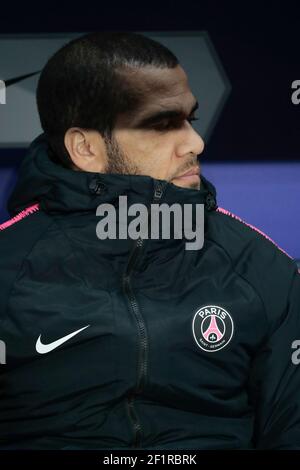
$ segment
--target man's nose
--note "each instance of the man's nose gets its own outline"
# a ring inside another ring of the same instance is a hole
[[[200,135],[192,126],[191,129],[191,133],[189,145],[190,145],[190,151],[196,154],[197,155],[202,153],[204,149],[205,145],[203,138]]]
[[[190,125],[185,135],[184,140],[182,140],[177,151],[177,155],[181,157],[183,157],[189,154],[199,155],[203,152],[205,144],[204,141],[198,132]]]

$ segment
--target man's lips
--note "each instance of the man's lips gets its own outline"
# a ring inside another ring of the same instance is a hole
[[[194,167],[185,173],[174,178],[183,178],[193,176],[199,176],[199,166],[195,167]]]

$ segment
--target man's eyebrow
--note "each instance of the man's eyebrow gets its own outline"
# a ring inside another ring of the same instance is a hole
[[[163,119],[184,119],[189,116],[199,108],[199,104],[197,100],[196,100],[189,114],[188,115],[181,109],[172,109],[160,111],[154,113],[148,116],[144,117],[139,121],[137,123],[134,127],[146,127],[154,124],[161,121]]]

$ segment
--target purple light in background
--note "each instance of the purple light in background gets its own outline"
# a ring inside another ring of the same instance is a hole
[[[293,258],[300,258],[300,163],[241,163],[208,163],[204,161],[201,164],[201,170],[204,176],[216,186],[218,205],[235,214],[264,232],[271,238]]]

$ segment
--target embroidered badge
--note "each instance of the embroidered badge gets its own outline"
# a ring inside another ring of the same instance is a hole
[[[222,307],[215,305],[209,305],[202,307],[195,313],[192,324],[193,336],[198,346],[206,352],[215,352],[223,348],[228,345],[232,338],[234,330],[234,324],[231,315]]]

